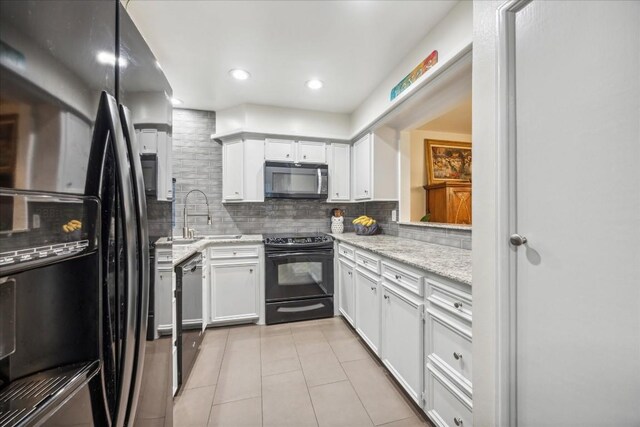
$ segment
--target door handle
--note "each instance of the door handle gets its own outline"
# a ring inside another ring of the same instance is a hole
[[[509,240],[512,245],[517,247],[523,245],[527,243],[527,238],[516,233],[511,235]]]

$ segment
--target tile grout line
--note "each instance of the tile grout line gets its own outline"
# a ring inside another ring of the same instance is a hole
[[[293,330],[292,332],[292,338],[294,346],[294,349],[300,365],[300,368],[305,384],[310,403],[313,410],[316,423],[317,426],[321,426],[320,425],[317,415],[316,409],[310,394],[310,388],[308,384],[300,358],[295,340],[293,337]],[[323,336],[324,338],[324,333]]]
[[[372,426],[377,425],[373,421],[369,412],[364,404],[361,399],[361,398],[344,368],[342,363],[339,359],[330,343],[325,334],[321,329],[321,332],[329,344],[329,346],[334,354],[339,363],[340,367],[343,371],[346,377],[349,384],[353,390],[366,414],[370,421]],[[342,327],[348,327],[343,324]],[[344,321],[342,318],[341,320],[343,323]]]
[[[215,387],[214,394],[209,412],[209,415],[207,419],[207,426],[210,422],[216,395],[218,391],[218,386],[219,380],[222,370],[227,348],[230,332],[229,327],[225,330],[227,331],[225,339],[225,342],[223,350],[223,354],[222,359],[220,363],[220,368],[216,379],[216,383]]]

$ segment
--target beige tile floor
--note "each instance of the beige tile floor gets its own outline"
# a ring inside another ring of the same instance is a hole
[[[431,426],[401,392],[377,359],[365,349],[365,345],[340,317],[335,318],[271,326],[250,325],[207,330],[194,367],[181,393],[174,401],[174,427],[227,426],[231,427],[338,426],[352,427],[367,426],[406,427]]]

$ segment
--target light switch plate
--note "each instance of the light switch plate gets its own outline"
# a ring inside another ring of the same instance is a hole
[[[391,211],[391,220],[393,221],[397,221],[397,209],[396,211],[395,209]]]

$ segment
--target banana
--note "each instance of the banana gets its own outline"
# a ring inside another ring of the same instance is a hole
[[[66,233],[72,232],[74,230],[66,224],[62,226],[63,231]]]
[[[77,226],[75,227],[80,228],[82,225],[82,223],[78,220],[73,219],[75,220],[71,220],[67,223],[70,225]]]
[[[360,223],[368,217],[365,215],[363,215],[357,218],[352,221],[353,224],[358,224]]]

